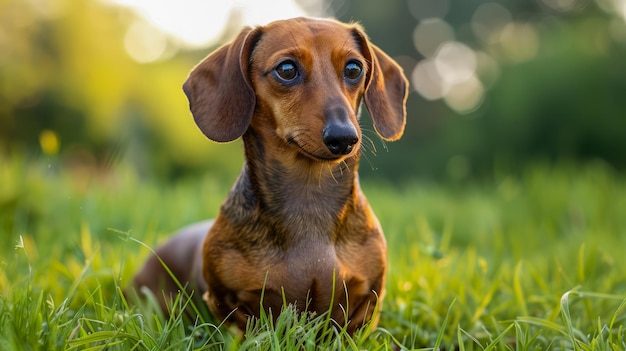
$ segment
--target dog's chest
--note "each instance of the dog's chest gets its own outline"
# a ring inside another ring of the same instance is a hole
[[[306,300],[314,305],[321,304],[327,307],[333,295],[333,291],[343,286],[341,274],[342,270],[339,260],[336,254],[334,246],[317,243],[306,243],[299,248],[291,250],[284,260],[281,268],[276,277],[281,280],[278,284],[284,289],[287,299],[294,303],[304,303]]]

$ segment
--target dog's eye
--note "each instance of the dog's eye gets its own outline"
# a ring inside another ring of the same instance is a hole
[[[276,74],[282,81],[289,82],[293,80],[298,77],[298,70],[296,65],[292,60],[287,60],[280,63],[275,69]]]
[[[357,80],[361,77],[363,69],[361,64],[359,62],[355,61],[351,61],[346,64],[346,65],[344,69],[344,77],[352,81],[356,81]]]

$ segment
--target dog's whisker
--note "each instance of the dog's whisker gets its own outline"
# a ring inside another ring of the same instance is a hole
[[[340,176],[341,176],[345,175],[343,173],[344,169],[343,165],[345,164],[345,160],[341,160],[341,161],[337,166],[337,171],[338,171]]]
[[[374,129],[366,128],[365,126],[361,125],[360,126],[361,130],[364,132],[373,133],[371,134],[376,134],[376,131]]]
[[[374,156],[376,156],[376,152],[370,148],[372,147],[370,146],[362,144],[360,148],[363,155],[369,152]]]
[[[318,179],[318,188],[321,189],[322,189],[322,186],[323,172],[325,168],[326,167],[319,167],[319,176],[317,177]]]
[[[387,143],[383,140],[381,140],[382,147],[388,152],[388,148]]]
[[[333,171],[332,166],[330,163],[328,166],[329,172],[331,176],[331,177],[334,181],[336,184],[340,184],[339,183],[335,176]]]
[[[365,141],[367,141],[367,145],[366,143],[363,143],[361,144],[363,148],[367,151],[367,148],[370,147],[370,149],[369,151],[374,155],[378,154],[377,153],[377,150],[374,142],[372,138],[365,134],[362,134],[364,142]]]
[[[371,170],[375,171],[377,169],[373,164],[367,155],[368,154],[363,153],[363,156],[368,163],[370,167]]]
[[[362,131],[362,135],[364,140],[366,139],[371,149],[370,151],[375,155],[377,153],[377,149],[374,140],[374,138],[380,140],[382,140],[378,137],[378,133],[375,130],[367,128],[363,126],[360,126]],[[374,137],[373,139],[370,135],[367,134],[371,134],[375,136]],[[386,148],[386,147],[383,143],[383,147]]]
[[[351,172],[349,164],[345,161],[347,160],[342,160],[341,163],[340,167],[341,175],[343,176],[344,169],[346,170],[347,174],[351,174],[349,173]]]

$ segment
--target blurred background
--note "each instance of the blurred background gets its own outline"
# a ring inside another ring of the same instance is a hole
[[[191,68],[215,48],[233,37],[243,25],[263,24],[271,20],[302,15],[334,17],[363,24],[371,40],[400,62],[411,82],[407,127],[403,140],[385,144],[374,136],[365,112],[362,123],[376,143],[377,155],[367,154],[361,165],[362,177],[407,180],[415,177],[445,181],[459,181],[488,176],[499,170],[513,171],[532,162],[602,163],[619,171],[626,167],[626,0],[385,0],[250,0],[246,1],[56,0],[0,0],[0,154],[56,159],[67,168],[102,172],[120,163],[131,165],[140,175],[168,180],[208,172],[231,179],[243,163],[241,142],[220,145],[206,140],[193,122],[181,86]]]

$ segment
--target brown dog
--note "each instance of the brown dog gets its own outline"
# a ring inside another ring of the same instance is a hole
[[[262,307],[277,317],[285,300],[299,309],[322,313],[330,310],[332,318],[351,333],[371,319],[376,305],[382,300],[386,268],[386,244],[380,225],[359,186],[357,170],[362,138],[359,122],[359,107],[363,98],[377,132],[386,141],[398,140],[404,131],[408,83],[399,66],[369,41],[359,25],[327,20],[298,18],[270,23],[266,26],[244,29],[233,42],[215,51],[194,68],[183,87],[196,123],[207,137],[218,142],[227,142],[242,137],[247,161],[214,222],[204,222],[185,229],[157,250],[157,254],[187,289],[202,293],[210,311],[219,318],[228,317],[244,330],[249,316],[259,316]],[[156,257],[151,257],[134,279],[136,289],[144,286],[154,291],[165,309],[166,298],[180,290]]]

